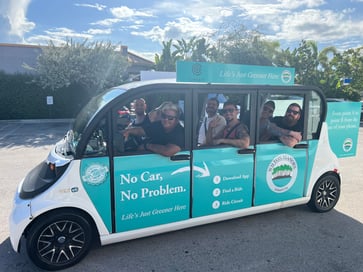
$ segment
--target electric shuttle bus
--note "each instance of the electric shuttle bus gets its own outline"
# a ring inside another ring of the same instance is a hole
[[[25,238],[26,250],[31,260],[39,267],[50,270],[64,269],[77,263],[85,256],[95,242],[104,245],[186,228],[308,203],[315,212],[327,212],[335,206],[339,198],[341,182],[337,157],[330,147],[326,120],[327,104],[322,92],[318,88],[293,85],[284,85],[184,82],[172,80],[156,80],[135,82],[110,89],[93,98],[82,110],[74,122],[73,127],[52,149],[48,157],[28,173],[19,185],[15,195],[13,211],[10,216],[10,238],[13,249],[19,252],[21,239]],[[179,152],[169,157],[136,148],[138,139],[125,139],[122,132],[133,117],[134,101],[140,98],[145,100],[149,111],[156,108],[165,101],[171,101],[181,109],[180,123],[183,128],[184,144]],[[206,103],[212,97],[217,98],[221,106],[225,101],[234,101],[238,107],[239,119],[247,126],[250,139],[249,147],[243,149],[227,145],[198,145],[198,136],[200,125],[206,116]],[[260,114],[265,101],[274,101],[275,107],[274,116],[283,116],[290,103],[297,103],[302,108],[300,120],[302,131],[302,140],[292,148],[275,139],[264,141],[260,140]]]

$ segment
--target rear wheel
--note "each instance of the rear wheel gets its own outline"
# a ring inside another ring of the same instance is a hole
[[[319,212],[325,212],[329,211],[334,208],[334,207],[338,201],[340,194],[340,183],[338,178],[334,175],[325,175],[318,180],[313,189],[310,201],[309,200],[308,206],[313,210]]]
[[[30,229],[28,233],[26,245],[28,255],[35,264],[41,268],[49,270],[57,270],[69,267],[80,261],[88,252],[92,244],[92,228],[89,222],[81,215],[75,212],[65,211],[60,211],[62,212],[49,214],[39,219]]]

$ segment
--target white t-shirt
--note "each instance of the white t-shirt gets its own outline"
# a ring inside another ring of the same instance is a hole
[[[211,121],[218,117],[219,117],[218,123],[213,132],[213,136],[217,135],[226,125],[226,120],[222,117],[217,114],[212,117],[205,117],[200,127],[199,131],[198,140],[198,144],[202,145],[206,144],[206,136],[209,125]]]

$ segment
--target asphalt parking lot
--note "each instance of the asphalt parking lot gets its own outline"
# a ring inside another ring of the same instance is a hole
[[[311,212],[305,205],[194,228],[121,243],[92,250],[80,264],[63,271],[152,271],[156,272],[175,271],[284,271],[353,271],[363,271],[363,206],[360,201],[363,197],[363,128],[361,124],[357,157],[341,159],[341,171],[343,179],[341,198],[335,209],[328,213],[320,214]],[[13,196],[19,182],[26,173],[46,157],[52,145],[62,137],[70,126],[69,119],[58,122],[0,122],[0,223],[0,271],[40,271],[28,259],[25,253],[17,254],[12,250],[9,238],[8,219],[11,209]]]

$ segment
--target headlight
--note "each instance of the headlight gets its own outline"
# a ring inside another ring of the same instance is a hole
[[[28,173],[23,182],[21,188],[20,192],[19,197],[23,199],[30,199],[43,192],[47,189],[59,179],[62,175],[68,166],[68,164],[60,167],[56,167],[55,164],[51,163],[42,162]]]

